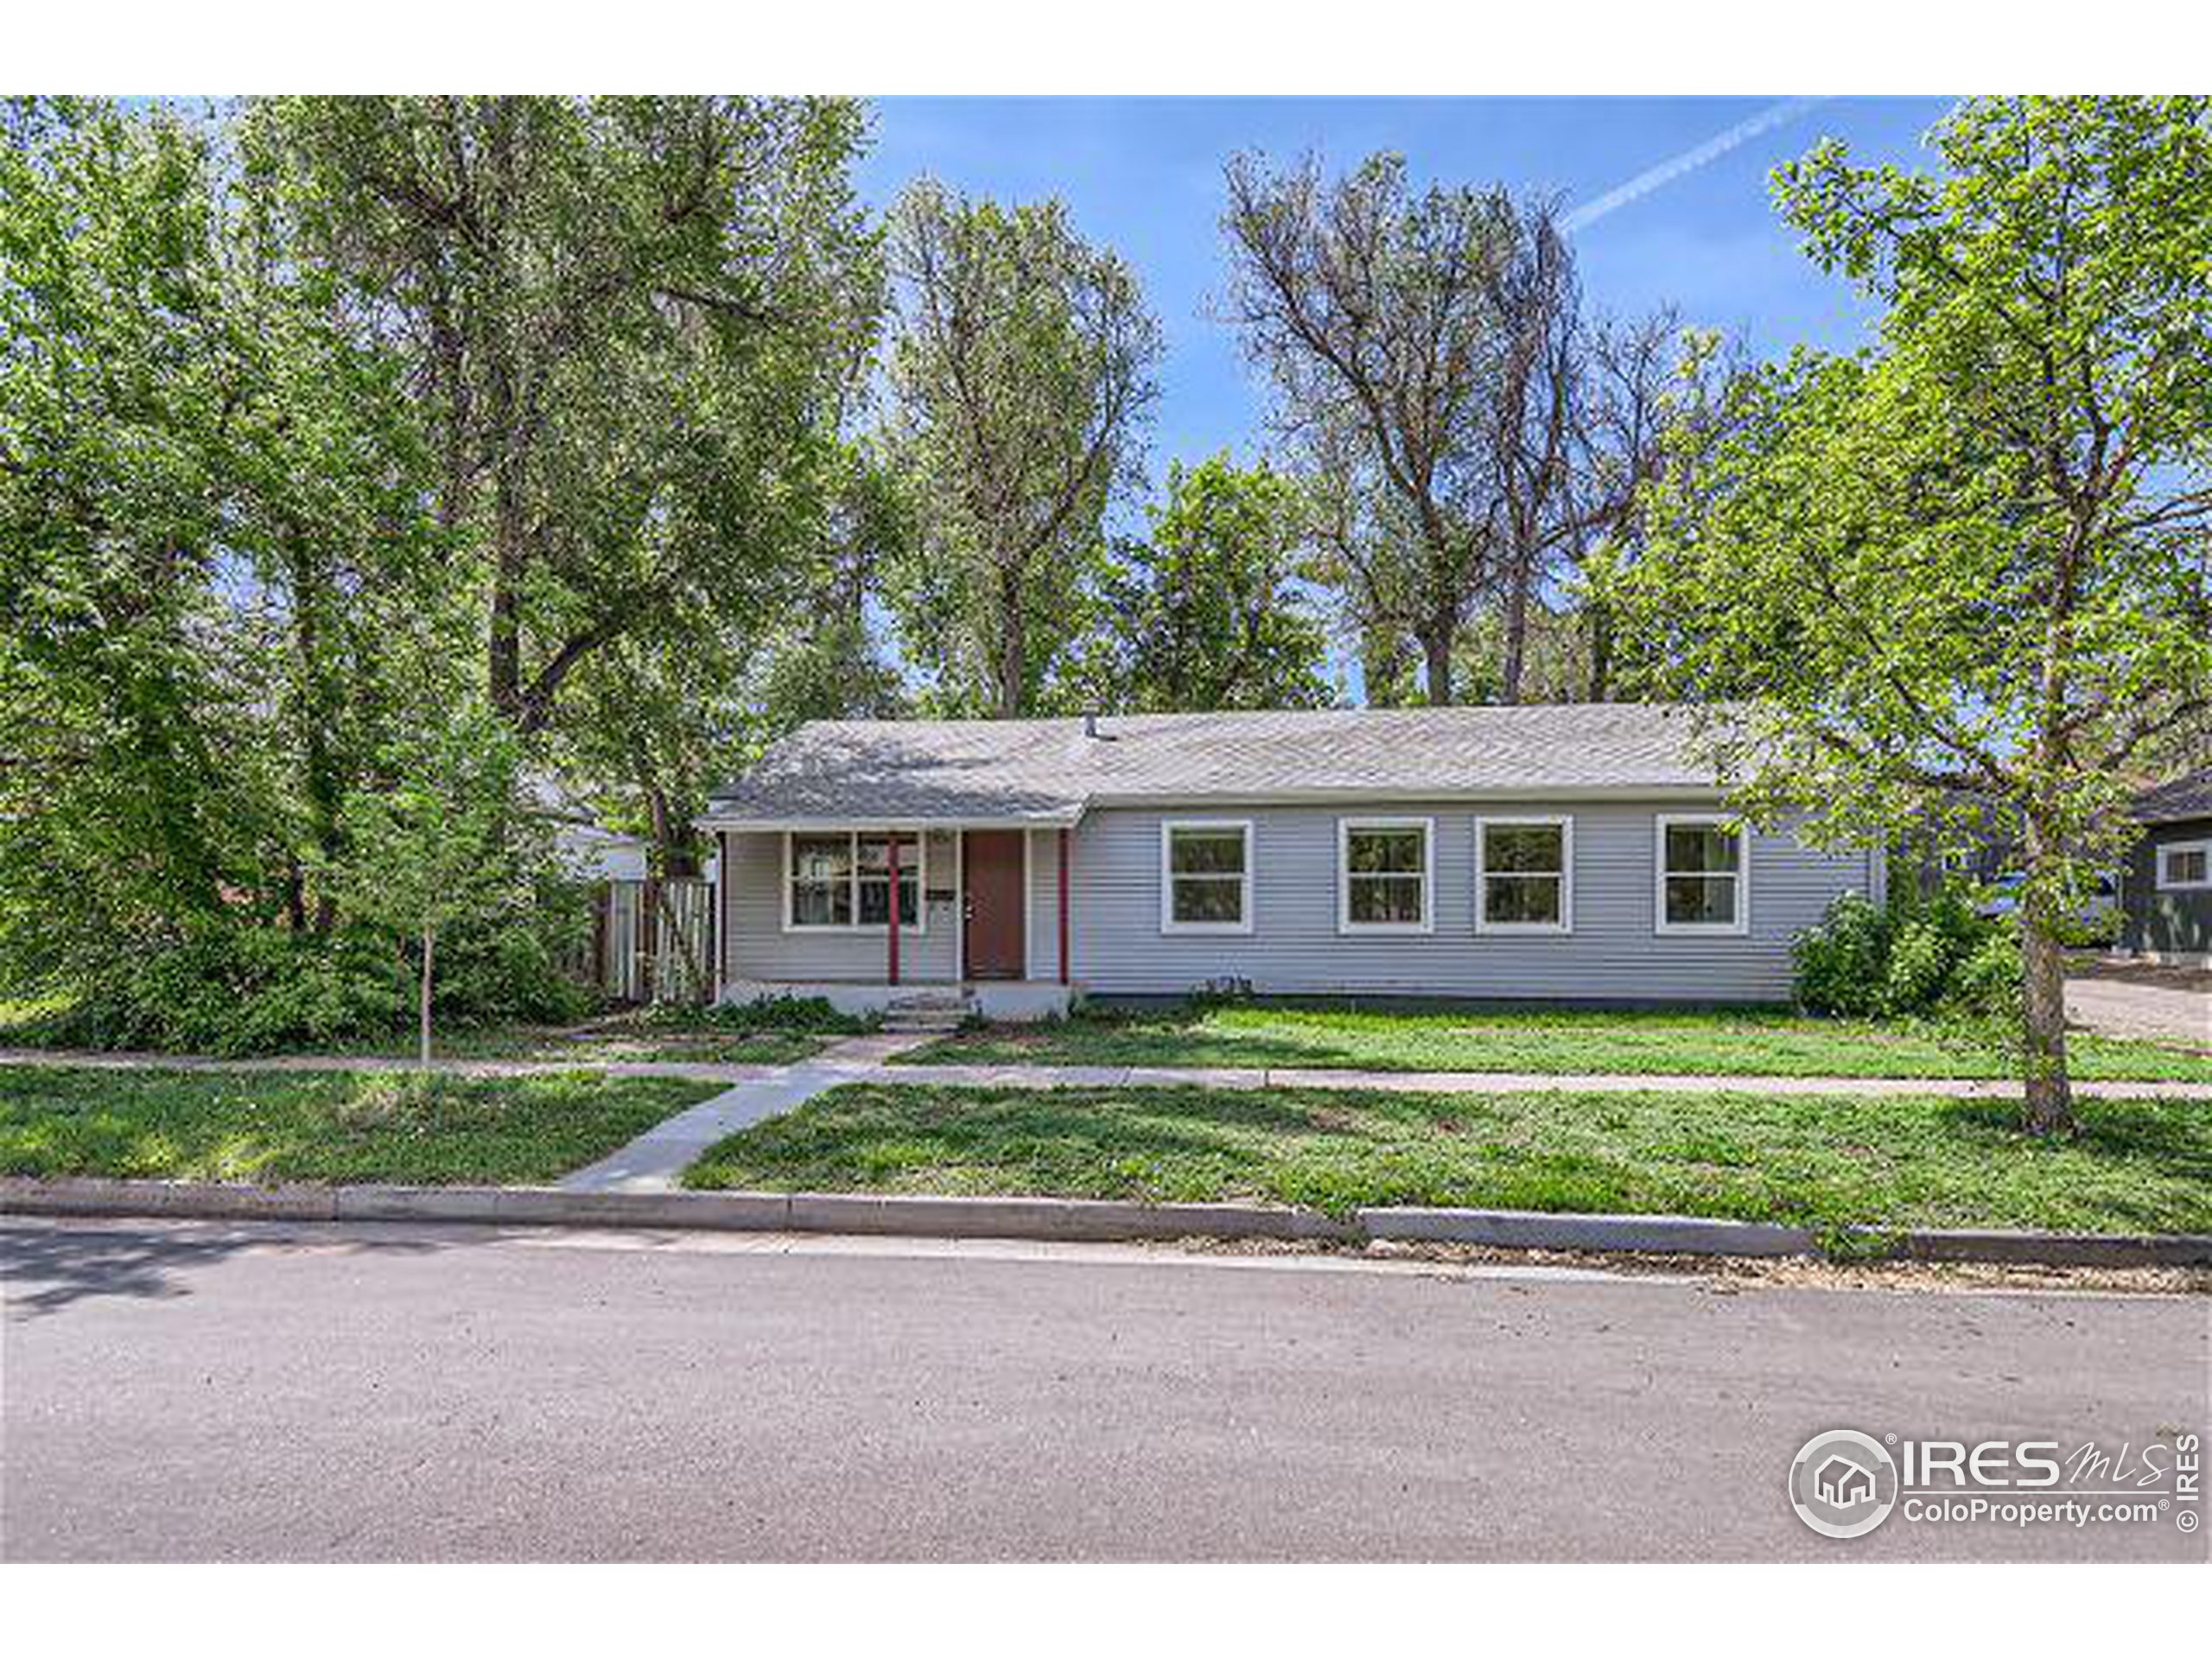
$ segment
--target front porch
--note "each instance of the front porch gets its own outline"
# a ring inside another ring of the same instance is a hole
[[[974,1014],[994,1023],[1031,1021],[1064,1017],[1075,1003],[1075,988],[1057,981],[991,980],[892,984],[832,981],[802,982],[738,980],[724,985],[722,1001],[742,1003],[784,996],[824,999],[843,1014],[891,1015],[902,1007],[928,1007],[949,997]]]
[[[1069,823],[1005,819],[955,823],[798,822],[715,825],[722,882],[717,997],[736,1002],[779,996],[823,997],[842,1011],[919,1020],[932,1013],[954,1023],[970,1013],[995,1021],[1047,1019],[1065,1013],[1077,995],[1069,903],[1074,837]]]

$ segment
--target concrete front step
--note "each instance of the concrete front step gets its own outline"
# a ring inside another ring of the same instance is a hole
[[[970,998],[948,993],[925,993],[899,999],[889,1005],[881,1015],[880,1029],[888,1033],[940,1034],[956,1031],[976,1013]]]

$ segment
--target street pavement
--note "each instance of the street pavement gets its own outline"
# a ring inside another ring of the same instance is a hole
[[[0,1217],[0,1556],[8,1560],[838,1559],[2206,1559],[2205,1535],[2158,1520],[2090,1528],[1912,1525],[1897,1514],[1856,1541],[1818,1537],[1789,1508],[1783,1485],[1794,1452],[1818,1430],[2133,1444],[2212,1428],[2212,1300],[2077,1293],[1867,1289],[1297,1257],[1186,1255],[1139,1247],[105,1221],[54,1223]]]

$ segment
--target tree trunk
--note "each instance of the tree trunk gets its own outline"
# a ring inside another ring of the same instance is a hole
[[[1590,665],[1587,700],[1594,704],[1608,701],[1613,642],[1613,629],[1609,608],[1600,601],[1592,600],[1585,606],[1590,626]]]
[[[1501,679],[1501,701],[1509,706],[1521,702],[1525,667],[1530,575],[1529,563],[1517,560],[1509,588],[1504,618]]]
[[[2026,827],[2024,850],[2028,882],[2021,908],[2024,975],[2024,1128],[2030,1134],[2048,1136],[2071,1135],[2075,1130],[2068,1066],[2064,999],[2064,947],[2058,935],[2058,918],[2039,881],[2048,861],[2058,854],[2051,832],[2031,813]]]
[[[423,933],[423,954],[418,1005],[418,1064],[426,1071],[432,1062],[432,992],[435,929],[426,925]]]
[[[502,461],[495,487],[493,567],[488,632],[487,691],[493,706],[510,721],[518,722],[524,715],[521,662],[520,592],[526,575],[525,509],[512,461]]]
[[[2064,957],[2063,944],[2038,923],[2031,919],[2024,928],[2023,944],[2025,971],[2024,1024],[2024,1128],[2028,1133],[2045,1136],[2069,1135],[2075,1131],[2067,1058],[2064,1004]]]
[[[1448,627],[1436,626],[1423,632],[1420,637],[1424,656],[1427,702],[1433,707],[1450,706],[1453,696],[1452,632]]]
[[[1023,715],[1027,651],[1026,600],[1020,571],[1002,567],[1000,575],[1000,658],[996,671],[996,716],[1001,719],[1014,719]]]

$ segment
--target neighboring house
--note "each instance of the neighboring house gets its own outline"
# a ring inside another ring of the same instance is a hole
[[[1791,988],[1790,940],[1847,889],[1880,896],[1880,855],[1825,853],[1730,821],[1712,775],[1688,758],[1691,711],[1649,704],[1554,706],[1223,714],[969,722],[817,722],[801,728],[713,800],[702,823],[723,848],[721,995],[740,1000],[784,993],[826,995],[844,1007],[879,1007],[930,988],[959,987],[993,1018],[1051,1014],[1079,995],[1147,998],[1231,984],[1254,992],[1597,1003],[1757,1002],[1785,1000]]]
[[[2131,853],[2123,883],[2121,947],[2129,953],[2152,962],[2196,967],[2212,966],[2212,767],[2140,793],[2132,804],[2132,814],[2145,829]]]

